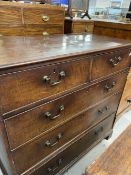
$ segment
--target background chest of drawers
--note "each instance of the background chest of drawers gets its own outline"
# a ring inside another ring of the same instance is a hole
[[[62,36],[30,37],[1,37],[0,40],[1,45],[0,50],[0,120],[0,160],[5,174],[12,175],[49,175],[60,174],[68,168],[75,162],[85,153],[104,138],[108,138],[112,132],[117,109],[126,80],[130,65],[130,58],[131,44],[122,40],[114,40],[109,38],[92,35],[60,35]]]
[[[64,32],[64,8],[55,6],[38,4],[24,4],[12,2],[0,2],[0,34],[3,35],[40,35],[59,34],[63,34]]]
[[[93,33],[94,27],[94,21],[86,19],[78,19],[80,18],[76,19],[71,19],[65,18],[64,32],[65,34],[74,33],[85,33],[89,34]]]

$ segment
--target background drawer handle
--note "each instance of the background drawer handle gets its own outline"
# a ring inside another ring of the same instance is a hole
[[[42,19],[45,23],[46,22],[50,20],[50,17],[48,16],[44,16],[43,14]]]
[[[59,84],[63,81],[60,81],[65,78],[66,75],[64,71],[62,71],[59,73],[58,80],[59,81],[54,82],[56,81],[50,80],[52,79],[48,76],[47,75],[43,77],[44,82],[50,85],[50,86],[54,86]]]
[[[57,143],[58,145],[59,141],[63,138],[63,133],[59,133],[56,138],[57,139],[52,139],[56,141],[53,142],[49,140],[46,141],[45,144],[46,147],[54,147]]]
[[[114,80],[111,84],[107,83],[104,88],[106,88],[104,89],[108,91],[106,92],[108,92],[112,90],[116,84],[116,82]]]
[[[113,58],[115,59],[110,59],[110,62],[114,67],[118,65],[122,59],[120,56],[118,57]]]
[[[47,171],[48,173],[55,172],[62,164],[62,159],[59,159],[57,162],[57,166],[53,166],[48,168]]]
[[[103,108],[98,110],[98,113],[103,114],[104,114],[111,109],[107,106],[106,106]]]
[[[96,132],[95,130],[95,135],[99,135],[100,132],[103,132],[104,128],[102,127],[100,127]]]
[[[63,112],[65,108],[64,109],[64,105],[61,105],[59,108],[59,114],[55,115],[51,114],[50,112],[46,112],[45,114],[46,118],[50,119],[51,120],[57,119],[57,118],[61,116],[61,112]]]

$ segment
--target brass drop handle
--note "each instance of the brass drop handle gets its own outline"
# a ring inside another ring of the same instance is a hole
[[[45,146],[48,147],[53,147],[60,142],[60,141],[63,137],[63,133],[59,133],[56,138],[54,142],[50,140],[48,140],[45,142]]]
[[[50,34],[47,32],[43,32],[43,34],[42,32],[43,36],[48,36]]]
[[[52,166],[48,168],[47,169],[48,174],[49,173],[53,172],[52,173],[56,171],[62,164],[62,159],[58,159],[57,164],[56,166]]]
[[[114,67],[118,65],[122,59],[120,56],[119,57],[115,57],[113,60],[113,58],[109,60],[110,62]]]
[[[107,84],[106,84],[104,88],[106,88],[104,89],[108,92],[112,90],[116,84],[116,82],[114,80],[111,85]]]
[[[106,106],[103,108],[98,110],[99,115],[100,114],[104,114],[111,109],[107,106]]]
[[[42,19],[44,22],[48,22],[50,19],[50,17],[45,15],[44,16],[43,14]]]
[[[50,80],[52,79],[48,76],[47,75],[43,77],[44,82],[50,85],[50,86],[54,86],[59,84],[63,81],[61,80],[64,79],[66,75],[64,71],[61,71],[58,76],[58,81],[56,81]]]
[[[99,128],[99,129],[95,131],[95,135],[97,135],[101,132],[103,132],[104,128],[102,127]]]
[[[46,118],[51,119],[49,120],[53,120],[56,119],[60,117],[62,112],[63,112],[65,108],[64,109],[64,105],[61,105],[59,108],[59,114],[55,115],[51,114],[50,112],[46,112],[45,114]]]

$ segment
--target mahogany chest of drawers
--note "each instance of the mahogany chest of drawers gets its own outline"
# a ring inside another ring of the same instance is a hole
[[[64,9],[63,7],[47,5],[43,4],[26,4],[11,2],[0,2],[0,35],[25,35],[42,35],[59,34],[63,34],[64,32],[64,15],[65,17]]]
[[[127,41],[94,35],[88,35],[65,35],[37,37],[26,37],[6,36],[0,37],[0,127],[0,160],[3,171],[6,175],[50,175],[61,174],[79,159],[83,155],[104,138],[108,138],[111,134],[113,130],[113,125],[116,117],[116,113],[124,87],[131,62],[130,54],[131,50],[131,43],[128,43]]]

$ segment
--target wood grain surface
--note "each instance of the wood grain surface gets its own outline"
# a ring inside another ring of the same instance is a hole
[[[0,68],[10,67],[14,66],[18,66],[33,63],[44,62],[53,60],[57,60],[61,58],[76,55],[74,56],[84,54],[98,52],[104,50],[119,49],[123,47],[129,47],[129,49],[131,45],[130,41],[128,41],[117,39],[107,37],[103,37],[96,35],[79,35],[75,34],[73,35],[68,35],[50,36],[43,36],[45,37],[40,36],[36,37],[8,36],[1,36],[0,39],[0,45],[1,43],[0,52]]]
[[[39,35],[43,36],[41,35],[59,34],[63,34],[64,32],[64,8],[59,6],[48,5],[44,4],[36,4],[22,3],[10,2],[6,2],[0,1],[0,35],[7,36],[12,36],[12,35],[16,36]]]
[[[102,20],[104,21],[97,21],[97,20],[93,23],[95,24],[94,27],[94,34],[97,34],[107,36],[114,37],[118,38],[129,39],[131,40],[131,23],[122,22],[116,21],[108,21]]]
[[[101,140],[111,135],[115,118],[117,108],[125,83],[130,64],[130,58],[131,43],[128,41],[93,35],[79,35],[63,35],[40,37],[11,37],[0,36],[0,85],[0,123],[2,127],[0,128],[1,140],[5,151],[0,148],[0,157],[2,164],[6,170],[8,175],[18,175],[22,174],[26,175],[33,174],[41,175],[49,174],[53,175],[66,169],[88,149],[92,147]],[[46,140],[50,142],[47,147],[45,145]],[[64,161],[61,166],[61,156]],[[50,120],[50,117],[55,117],[53,121]],[[52,115],[45,115],[48,111]],[[86,133],[88,135],[83,138]],[[51,143],[52,146],[48,148]],[[5,158],[3,163],[3,157]]]
[[[95,162],[86,170],[86,175],[131,175],[131,125],[122,133],[124,134],[120,135],[118,139],[111,145],[110,146]]]

